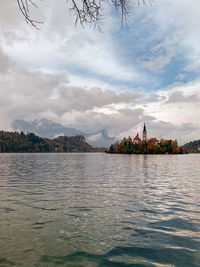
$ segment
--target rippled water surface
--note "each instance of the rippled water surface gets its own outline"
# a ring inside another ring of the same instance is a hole
[[[115,155],[100,153],[75,153],[73,154],[0,154],[0,266],[114,266],[156,266],[160,267],[171,266],[200,266],[200,155]]]

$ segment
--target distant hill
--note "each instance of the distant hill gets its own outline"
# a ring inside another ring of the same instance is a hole
[[[22,120],[14,120],[11,125],[14,131],[22,131],[27,133],[30,132],[34,133],[44,138],[48,138],[52,139],[59,136],[74,136],[78,134],[85,136],[87,142],[91,145],[95,147],[107,147],[116,140],[112,137],[108,136],[105,130],[97,131],[99,132],[90,133],[86,133],[73,128],[69,128],[65,127],[58,123],[56,123],[50,120],[44,119],[38,119],[33,121],[29,122]]]
[[[97,150],[85,142],[85,138],[81,135],[69,137],[61,136],[57,138],[51,140],[46,138],[42,138],[38,136],[33,133],[24,134],[23,132],[19,133],[20,132],[14,132],[0,131],[0,153],[9,152],[94,152]]]
[[[186,150],[190,153],[200,153],[200,140],[194,140],[196,141],[192,141],[188,143],[186,143],[186,144],[181,147]]]

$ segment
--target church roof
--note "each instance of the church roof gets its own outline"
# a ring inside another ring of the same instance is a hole
[[[144,122],[144,127],[143,132],[146,132],[146,126]]]
[[[158,142],[160,141],[156,138],[151,138],[147,141],[154,142]]]
[[[137,134],[134,139],[135,140],[141,141],[141,140],[138,135],[139,134]]]

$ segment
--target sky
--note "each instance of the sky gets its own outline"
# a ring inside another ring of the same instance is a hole
[[[120,17],[108,3],[104,4],[103,10],[105,18],[103,22],[102,31],[95,30],[89,26],[83,28],[79,25],[74,26],[75,19],[65,0],[56,1],[52,0],[37,1],[39,9],[32,9],[31,17],[44,22],[39,31],[25,21],[17,6],[16,0],[2,0],[0,12],[0,130],[12,130],[11,124],[13,120],[18,119],[29,121],[36,119],[48,119],[68,127],[72,127],[85,132],[94,132],[105,129],[109,136],[114,136],[119,139],[125,136],[134,136],[139,132],[140,136],[145,121],[149,137],[172,139],[177,139],[180,145],[192,140],[200,139],[200,33],[199,29],[200,23],[200,0],[155,0],[152,6],[148,4],[137,6],[130,10],[128,25],[121,25]]]

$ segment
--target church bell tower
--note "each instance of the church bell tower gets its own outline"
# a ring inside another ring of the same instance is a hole
[[[147,132],[145,123],[144,122],[143,135],[143,141],[146,141],[147,143]]]

